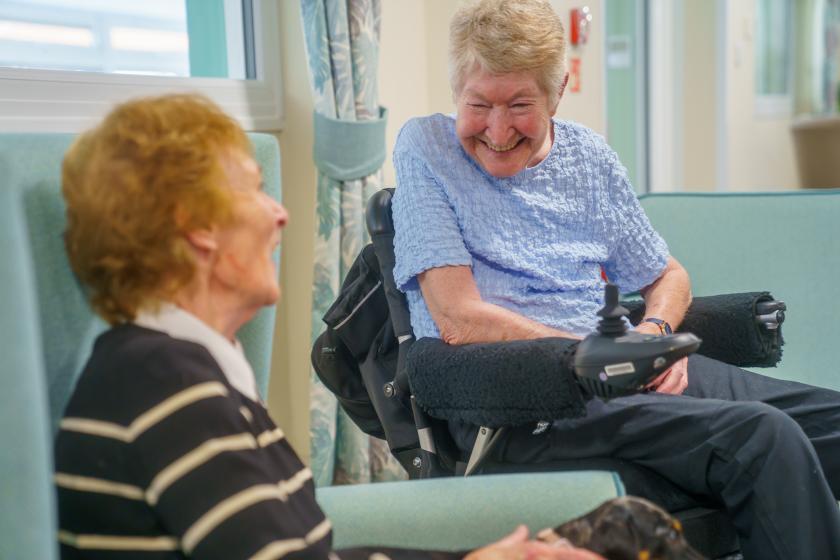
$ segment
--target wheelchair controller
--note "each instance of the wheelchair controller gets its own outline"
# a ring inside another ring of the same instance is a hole
[[[618,287],[608,283],[605,288],[605,305],[598,313],[601,318],[596,332],[588,336],[578,345],[574,360],[574,368],[579,383],[585,391],[605,399],[636,393],[680,359],[696,351],[702,342],[698,337],[690,333],[680,333],[662,336],[648,335],[629,330],[625,318],[630,312],[619,303]]]

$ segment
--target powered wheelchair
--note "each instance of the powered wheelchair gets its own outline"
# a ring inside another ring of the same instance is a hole
[[[679,333],[661,340],[625,332],[624,314],[635,324],[644,316],[644,304],[640,301],[618,303],[616,291],[608,287],[599,333],[580,343],[562,338],[451,347],[432,339],[414,340],[406,300],[394,283],[393,225],[390,206],[393,189],[383,189],[368,202],[366,220],[372,243],[363,249],[344,281],[340,296],[324,316],[327,328],[312,347],[312,362],[319,377],[336,396],[346,412],[365,433],[387,440],[391,451],[412,478],[511,472],[602,470],[618,472],[628,493],[644,497],[668,510],[682,522],[687,540],[705,556],[716,558],[738,550],[736,534],[725,513],[714,504],[694,496],[644,466],[608,457],[523,465],[506,463],[494,457],[495,447],[510,426],[532,424],[538,430],[552,420],[582,415],[584,398],[607,398],[636,391],[678,359],[698,349],[699,339],[688,333],[694,332],[702,338],[701,353],[740,366],[769,366],[780,360],[785,305],[763,292],[696,298]],[[478,426],[475,444],[469,452],[457,448],[446,423],[455,419]],[[637,355],[616,354],[615,338],[638,336]],[[608,365],[633,363],[633,375],[607,375]],[[725,333],[714,327],[724,315],[730,327]],[[667,340],[667,349],[655,345]],[[502,382],[507,389],[494,391]]]

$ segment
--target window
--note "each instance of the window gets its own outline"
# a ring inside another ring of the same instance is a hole
[[[756,0],[756,16],[755,53],[756,67],[755,78],[756,112],[762,115],[780,115],[791,114],[792,108],[793,40],[793,8],[791,0]]]
[[[199,91],[212,98],[249,129],[279,129],[282,125],[277,6],[272,0],[65,0],[0,0],[0,131],[38,131],[75,132],[89,127],[117,101],[132,97],[176,91]]]

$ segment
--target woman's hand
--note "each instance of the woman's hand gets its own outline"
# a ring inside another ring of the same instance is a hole
[[[682,358],[671,366],[670,368],[646,385],[646,389],[651,389],[656,392],[668,394],[679,395],[683,393],[688,385],[688,358]]]
[[[667,370],[648,383],[645,388],[661,393],[678,395],[683,393],[687,387],[688,383],[688,362],[687,358],[683,358],[675,363]],[[659,336],[661,334],[658,326],[651,323],[639,323],[634,330],[641,333]]]
[[[475,551],[466,556],[463,560],[604,560],[601,556],[585,550],[571,547],[567,542],[549,544],[543,542],[528,540],[528,528],[521,524],[513,533],[496,542]]]

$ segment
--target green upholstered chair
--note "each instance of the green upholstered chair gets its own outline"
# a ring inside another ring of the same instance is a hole
[[[778,367],[756,369],[759,373],[840,390],[840,371],[834,327],[840,313],[840,189],[821,189],[768,193],[690,193],[642,195],[641,202],[652,223],[669,245],[671,252],[689,271],[694,296],[731,292],[766,290],[788,305],[783,331],[785,342],[782,359]]]
[[[641,196],[641,203],[652,223],[668,243],[671,252],[687,269],[692,281],[692,291],[695,296],[764,290],[788,304],[783,328],[784,343],[782,361],[775,368],[750,368],[762,374],[840,390],[840,381],[834,326],[840,305],[840,189],[750,193],[658,193]],[[728,531],[724,524],[719,531]]]
[[[33,558],[48,560],[57,559],[55,506],[52,479],[52,436],[95,337],[107,326],[92,314],[65,257],[62,236],[65,226],[64,206],[60,191],[60,167],[63,156],[73,137],[67,134],[0,134],[0,284],[2,372],[0,398],[0,549],[0,559]],[[579,476],[555,474],[488,477],[453,486],[452,481],[432,481],[418,485],[406,482],[320,489],[317,497],[334,522],[337,546],[360,544],[407,545],[456,549],[472,547],[500,537],[521,522],[535,529],[556,524],[593,508],[604,500],[624,493],[621,483],[612,473],[585,473]],[[266,308],[239,333],[263,395],[267,392],[275,314],[275,308]],[[255,133],[250,137],[263,172],[266,191],[280,199],[280,156],[275,137]]]
[[[336,486],[317,489],[319,503],[333,523],[334,545],[338,548],[375,544],[385,546],[447,550],[461,550],[481,546],[508,534],[519,524],[526,524],[533,533],[545,527],[552,527],[593,509],[608,499],[624,494],[623,485],[616,474],[602,471],[581,471],[572,473],[540,473],[491,475],[465,478],[455,477],[349,486]]]
[[[3,450],[0,454],[0,559],[31,558],[50,560],[57,558],[57,541],[47,536],[55,534],[54,499],[52,488],[52,453],[47,398],[39,329],[36,321],[37,305],[28,241],[26,237],[20,198],[12,191],[1,187],[8,178],[8,169],[0,165],[0,295],[1,306],[0,323],[2,355],[0,373],[0,444]]]

